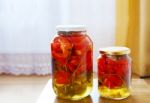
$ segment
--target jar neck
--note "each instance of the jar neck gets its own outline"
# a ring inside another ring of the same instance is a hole
[[[129,55],[127,54],[119,55],[115,55],[105,54],[101,54],[101,57],[108,58],[112,58],[116,60],[125,58],[129,58]]]
[[[57,34],[63,36],[76,35],[86,35],[86,31],[58,31]]]

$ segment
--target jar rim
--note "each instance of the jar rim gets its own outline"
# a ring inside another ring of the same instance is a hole
[[[119,55],[130,54],[131,50],[127,47],[117,46],[111,46],[113,47],[100,48],[99,51],[101,54],[105,54],[114,55]]]

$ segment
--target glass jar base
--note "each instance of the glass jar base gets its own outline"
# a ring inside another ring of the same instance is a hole
[[[56,91],[55,92],[56,94],[59,98],[62,98],[62,99],[67,99],[67,100],[80,100],[80,99],[83,99],[85,97],[89,96],[91,92],[92,89],[92,87],[87,87],[86,91],[83,93],[81,94],[70,95],[68,94],[68,95],[64,95],[60,93],[58,94],[58,93],[56,93]],[[54,90],[55,90],[55,89]]]
[[[128,98],[130,95],[126,97],[116,98],[114,98],[102,96],[100,97],[113,100],[120,100]]]
[[[100,89],[99,87],[99,92],[101,97],[110,99],[119,100],[127,98],[129,95],[130,97],[130,89],[128,88],[123,87],[121,88],[114,89],[110,89],[106,87],[101,87]]]

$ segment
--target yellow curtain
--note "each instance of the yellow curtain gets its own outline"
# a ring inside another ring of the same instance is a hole
[[[133,62],[133,69],[132,67],[133,72],[138,74],[141,76],[150,76],[150,5],[150,0],[116,0],[116,40],[115,44],[121,46],[126,46],[130,48],[131,50],[131,55]]]

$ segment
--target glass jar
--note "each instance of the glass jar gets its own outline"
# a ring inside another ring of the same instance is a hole
[[[87,34],[86,35],[86,30],[84,26],[82,25],[63,25],[61,26],[57,26],[57,30],[58,32],[51,44],[52,65],[52,81],[53,89],[57,96],[61,98],[73,100],[77,100],[87,96],[89,95],[92,89],[93,79],[92,81],[93,75],[93,44],[91,40]]]
[[[100,56],[98,59],[98,89],[101,97],[103,97],[113,99],[122,99],[128,97],[130,95],[130,91],[131,83],[130,85],[131,77],[131,59],[128,54],[130,53],[130,49],[125,47],[107,47],[109,48],[104,48],[100,49],[101,58]]]

